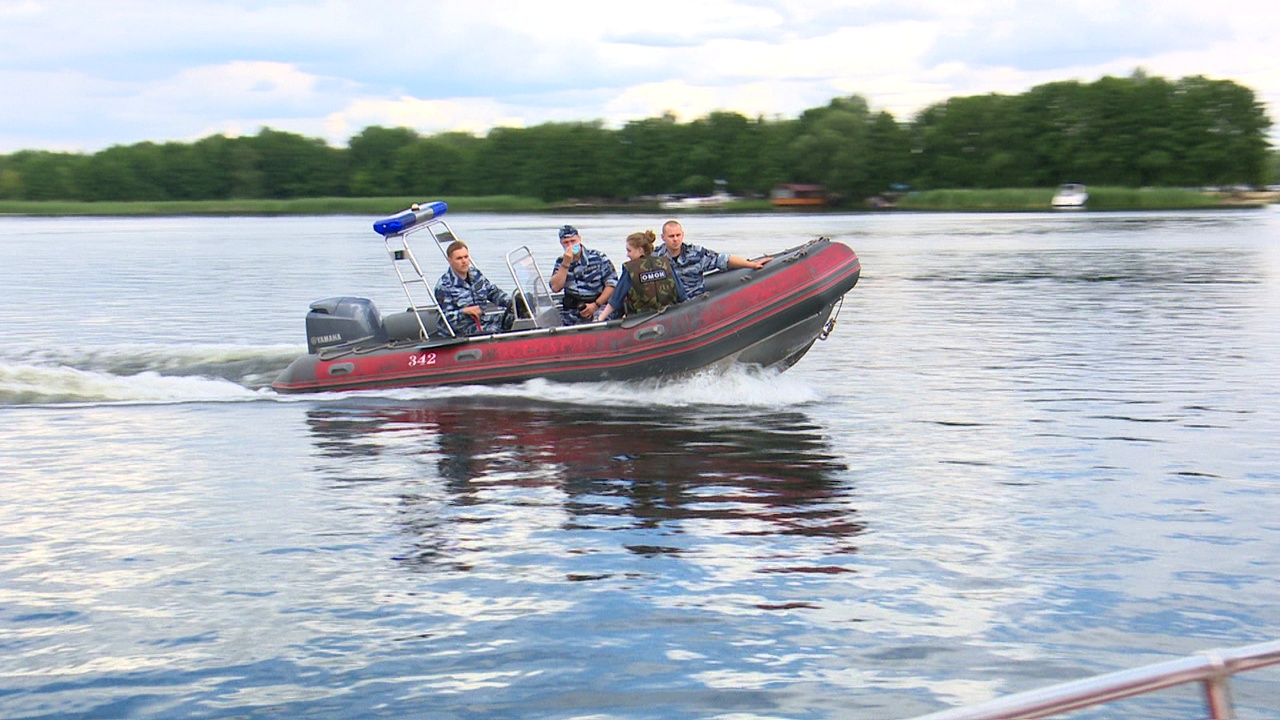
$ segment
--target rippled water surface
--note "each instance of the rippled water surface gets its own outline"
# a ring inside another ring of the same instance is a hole
[[[835,333],[784,375],[736,372],[658,383],[517,386],[278,397],[263,386],[303,351],[303,314],[315,298],[365,294],[387,310],[404,304],[369,218],[0,220],[0,647],[0,716],[7,718],[902,718],[1206,650],[1280,639],[1280,211],[1183,214],[688,216],[688,240],[747,256],[828,235],[859,251],[864,276],[845,301]],[[589,244],[620,258],[625,234],[661,224],[656,216],[456,216],[451,223],[492,278],[505,251],[527,243],[547,268],[559,251],[553,228],[573,221]],[[1181,688],[1075,717],[1202,717],[1195,688]],[[1280,671],[1241,674],[1233,683],[1239,718],[1268,718],[1280,704]]]

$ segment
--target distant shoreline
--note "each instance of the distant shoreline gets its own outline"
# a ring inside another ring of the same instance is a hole
[[[775,208],[765,199],[731,201],[717,208],[668,210],[653,202],[606,202],[578,201],[550,203],[532,198],[509,196],[443,198],[453,212],[530,213],[555,213],[626,212],[665,215],[736,213],[761,213],[780,214],[841,212],[1032,212],[1051,211],[1052,189],[1001,189],[993,190],[940,190],[905,194],[878,205],[840,206],[795,210]],[[32,201],[0,200],[0,216],[57,217],[289,216],[306,215],[361,215],[379,217],[392,214],[419,202],[434,198],[385,197],[381,198],[308,198],[285,200],[234,200],[122,202]],[[1280,192],[1207,192],[1179,189],[1090,188],[1090,201],[1085,211],[1120,211],[1257,208],[1280,202]]]

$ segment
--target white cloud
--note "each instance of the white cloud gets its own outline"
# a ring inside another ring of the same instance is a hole
[[[146,86],[138,98],[149,106],[165,104],[190,112],[220,111],[235,116],[281,107],[307,108],[317,104],[319,78],[285,63],[237,61],[222,65],[195,67],[183,70],[172,76]]]
[[[365,99],[356,101],[339,111],[330,114],[324,119],[325,136],[331,138],[347,138],[370,126],[419,128],[426,132],[458,131],[481,134],[497,124],[515,127],[525,125],[521,117],[507,114],[507,109],[492,100],[459,101],[455,100],[424,100],[408,96],[392,100]]]
[[[0,1],[0,153],[25,148],[96,150],[111,144],[191,139],[215,132],[253,132],[264,125],[341,144],[368,125],[406,125],[425,133],[459,130],[481,133],[497,125],[527,126],[549,121],[602,120],[612,127],[672,110],[685,121],[718,110],[787,118],[839,96],[859,94],[904,121],[926,105],[961,95],[1022,92],[1045,82],[1127,74],[1137,67],[1170,79],[1199,74],[1243,83],[1268,104],[1270,116],[1280,120],[1280,61],[1270,45],[1280,31],[1278,12],[1261,0],[1232,3],[1230,10],[1186,0],[1081,0],[1066,6],[1004,0],[964,3],[937,0],[707,0],[658,0],[640,5],[564,0],[532,4],[518,0],[413,2],[388,0],[254,1],[177,0],[162,4],[140,0],[90,4],[63,0]]]

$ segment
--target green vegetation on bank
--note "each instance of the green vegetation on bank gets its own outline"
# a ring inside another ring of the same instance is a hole
[[[990,190],[938,190],[907,194],[898,200],[895,207],[905,210],[949,211],[996,211],[1005,212],[1042,211],[1050,209],[1055,189],[994,189]],[[1093,210],[1173,210],[1233,206],[1240,204],[1233,198],[1219,197],[1193,190],[1174,188],[1089,187],[1088,209]]]
[[[1170,81],[1136,72],[1130,77],[1048,83],[1017,96],[993,95],[954,98],[928,107],[906,123],[873,108],[860,96],[837,98],[794,119],[751,118],[719,111],[685,124],[670,115],[631,122],[614,131],[597,122],[549,123],[527,128],[495,128],[483,137],[451,132],[425,137],[408,128],[367,127],[344,148],[269,128],[247,137],[212,136],[190,143],[140,143],[87,154],[26,150],[0,157],[0,201],[156,202],[153,213],[293,212],[295,201],[309,200],[306,212],[362,212],[362,198],[528,198],[552,206],[581,202],[613,207],[657,202],[659,196],[673,194],[708,195],[721,180],[726,190],[741,197],[766,198],[776,186],[788,183],[822,185],[833,204],[852,210],[864,207],[865,199],[892,191],[993,190],[997,188],[1050,188],[1067,181],[1116,188],[1264,185],[1276,183],[1277,162],[1266,141],[1271,122],[1252,91],[1233,82],[1194,77]],[[80,211],[81,203],[68,203],[68,212]]]
[[[657,202],[616,204],[551,204],[534,198],[509,196],[462,197],[307,198],[291,200],[228,200],[128,202],[93,202],[0,200],[0,215],[57,216],[227,216],[318,215],[352,215],[380,217],[396,213],[416,202],[446,200],[452,212],[483,212],[512,213],[618,211],[671,215],[672,211],[662,209]],[[1230,194],[1215,194],[1175,188],[1090,188],[1090,211],[1159,210],[1254,207],[1277,201],[1276,193],[1247,197]],[[1049,210],[1054,189],[941,190],[906,193],[891,206],[897,211],[949,212],[1029,212]],[[707,213],[742,213],[787,212],[773,207],[767,200],[736,200],[719,209],[692,211]],[[850,210],[836,206],[830,210]]]
[[[0,214],[40,216],[254,216],[287,215],[365,215],[379,217],[401,211],[417,201],[444,199],[453,212],[535,212],[549,209],[549,205],[537,199],[513,196],[423,198],[423,197],[390,197],[342,198],[336,197],[275,200],[127,201],[103,201],[93,202],[0,200]]]

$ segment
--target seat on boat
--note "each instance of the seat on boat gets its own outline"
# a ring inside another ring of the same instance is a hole
[[[422,329],[425,328],[429,336],[437,333],[439,313],[437,309],[431,308],[416,311],[422,322],[421,328],[412,310],[387,315],[383,319],[388,338],[391,342],[406,340],[426,340],[422,335]]]

